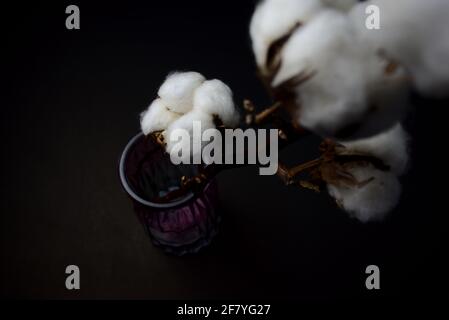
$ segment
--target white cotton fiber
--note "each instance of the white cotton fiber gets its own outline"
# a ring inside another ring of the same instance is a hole
[[[449,65],[448,61],[449,53],[449,20],[447,16],[449,12],[449,1],[445,0],[372,0],[357,4],[350,12],[350,18],[356,30],[366,46],[377,52],[381,51],[401,64],[409,71],[416,88],[423,94],[437,97],[449,94]],[[380,29],[367,29],[365,23],[367,16],[365,10],[368,5],[376,5],[380,11]]]
[[[295,89],[299,123],[310,130],[323,136],[332,137],[343,137],[342,133],[346,132],[349,127],[353,129],[346,138],[364,137],[379,133],[395,124],[402,116],[406,102],[407,90],[407,83],[400,70],[393,74],[385,74],[385,68],[387,63],[378,56],[361,45],[345,13],[335,10],[323,10],[305,26],[293,34],[285,46],[281,56],[282,64],[280,69],[271,85],[275,88],[298,74],[313,75],[310,79],[298,85]]]
[[[332,7],[343,11],[349,11],[354,5],[358,3],[358,1],[356,0],[321,0],[321,1],[324,5],[328,7]]]
[[[158,94],[169,110],[177,113],[184,114],[192,109],[193,97],[194,91],[206,80],[200,73],[194,72],[176,72],[169,75],[159,89]]]
[[[294,28],[297,23],[305,24],[310,18],[318,12],[322,7],[320,0],[265,0],[258,5],[252,17],[250,28],[250,34],[252,41],[252,45],[258,67],[263,70],[266,65],[266,59],[268,50],[272,43],[286,35]]]
[[[351,48],[354,40],[352,33],[351,27],[344,13],[334,10],[323,10],[311,21],[300,29],[296,30],[284,47],[282,55],[282,65],[272,83],[274,87],[278,85],[282,82],[304,71],[319,71],[322,64],[330,65],[333,59],[341,56],[347,59],[360,58],[357,54],[358,52]]]
[[[199,152],[194,152],[193,143],[198,143],[201,139],[202,131],[203,133],[206,129],[215,128],[213,117],[209,114],[202,112],[193,110],[187,113],[179,118],[171,124],[163,134],[164,136],[164,140],[166,143],[166,150],[169,154],[176,145],[180,146],[184,143],[184,149],[186,144],[190,145],[190,156],[196,156]],[[189,141],[185,139],[177,142],[172,135],[175,129],[184,129],[189,133],[190,139]],[[201,130],[200,133],[199,140],[193,138],[194,129],[193,131],[195,121],[199,122],[201,126]],[[201,142],[201,145],[194,145],[198,147],[198,150],[200,153],[205,144]],[[188,157],[189,155],[184,155]]]
[[[314,74],[312,78],[301,84],[298,88],[298,106],[301,105],[299,120],[304,127],[326,136],[332,136],[340,127],[342,123],[351,122],[354,118],[358,118],[364,111],[365,105],[365,83],[363,65],[359,62],[360,58],[352,49],[350,45],[352,40],[350,32],[344,14],[333,10],[325,10],[301,29],[295,32],[285,46],[282,55],[282,63],[281,68],[272,82],[272,86],[276,87],[285,81],[299,74]]]
[[[140,123],[142,132],[146,135],[153,132],[158,131],[164,130],[174,121],[179,118],[179,114],[172,112],[166,108],[161,99],[159,98],[153,101],[148,108],[148,109],[141,113],[140,119]]]
[[[370,167],[356,167],[348,171],[359,181],[365,181],[373,177],[373,180],[361,187],[353,186],[355,187],[337,186],[332,184],[328,184],[328,190],[330,195],[352,216],[363,222],[373,221],[381,219],[396,206],[399,200],[401,192],[401,186],[397,178],[393,173],[381,171]]]
[[[384,171],[371,165],[365,165],[354,163],[352,167],[347,165],[345,169],[349,174],[351,174],[360,185],[356,185],[352,186],[344,183],[328,183],[327,187],[330,195],[342,206],[344,210],[361,221],[366,222],[372,220],[378,220],[382,218],[395,207],[399,199],[401,188],[398,176],[404,173],[409,159],[407,147],[408,137],[400,124],[397,125],[385,132],[367,139],[362,139],[350,142],[342,142],[343,147],[338,147],[336,151],[340,155],[366,155],[374,157],[381,161],[390,168]]]
[[[220,80],[215,79],[206,81],[199,87],[195,90],[193,101],[193,111],[200,111],[218,117],[226,127],[235,127],[238,123],[239,119],[239,115],[235,107],[233,100],[232,92],[230,88]]]
[[[408,149],[407,145],[408,141],[408,135],[399,123],[389,130],[375,136],[350,142],[341,142],[345,148],[342,153],[355,154],[365,154],[373,156],[381,160],[392,169],[389,170],[394,174],[398,175],[402,174],[406,169],[409,157],[408,156]]]

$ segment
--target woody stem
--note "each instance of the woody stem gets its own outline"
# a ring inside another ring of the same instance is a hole
[[[288,169],[290,175],[293,177],[306,170],[317,166],[322,162],[322,158],[319,158],[303,163],[292,168]]]
[[[274,113],[281,107],[281,103],[279,102],[277,102],[270,107],[262,111],[255,116],[255,121],[254,119],[255,124],[260,124]]]
[[[317,166],[322,162],[322,158],[321,157],[301,164],[289,169],[282,165],[279,165],[277,174],[286,184],[287,185],[294,183],[293,178],[294,180],[294,177],[303,172]]]

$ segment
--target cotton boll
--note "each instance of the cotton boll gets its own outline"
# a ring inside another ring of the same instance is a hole
[[[358,121],[364,115],[366,106],[366,93],[363,84],[364,79],[361,75],[356,64],[352,64],[347,60],[343,59],[339,61],[335,61],[337,69],[334,74],[326,73],[318,73],[311,79],[296,89],[298,112],[298,122],[304,127],[325,137],[331,137],[336,136],[348,126]],[[346,77],[344,73],[353,71],[352,77]]]
[[[315,77],[297,88],[297,103],[299,107],[298,120],[301,125],[326,137],[332,137],[343,140],[350,140],[371,137],[391,128],[403,119],[409,106],[410,86],[403,69],[398,69],[393,75],[384,73],[385,61],[380,61],[379,57],[366,54],[364,60],[350,59],[343,57],[336,57],[332,66],[320,74],[318,70]]]
[[[382,219],[397,203],[400,195],[401,187],[397,177],[405,171],[408,160],[408,155],[407,144],[408,136],[399,123],[396,126],[385,132],[367,139],[362,139],[350,142],[343,142],[342,147],[338,146],[335,150],[338,156],[351,155],[363,155],[376,158],[382,161],[389,168],[382,170],[372,164],[365,165],[355,162],[346,164],[343,168],[344,171],[352,176],[358,184],[353,184],[343,183],[344,180],[327,180],[327,185],[329,193],[346,211],[363,222]]]
[[[299,116],[299,122],[305,127],[326,136],[333,136],[344,123],[350,123],[361,116],[365,111],[366,106],[365,77],[364,67],[361,54],[352,47],[351,29],[347,22],[344,14],[333,10],[325,10],[317,16],[300,30],[296,31],[286,44],[282,53],[282,66],[272,82],[272,86],[276,87],[298,74],[314,74],[311,78],[296,88],[297,98],[297,106],[301,105]]]
[[[285,45],[282,54],[282,65],[276,76],[272,82],[272,86],[275,87],[284,81],[304,71],[310,72],[316,70],[320,71],[320,67],[323,63],[327,66],[333,62],[333,59],[341,57],[347,59],[359,58],[356,50],[352,46],[354,39],[352,30],[345,14],[335,10],[323,10],[310,22],[294,32]]]
[[[372,0],[355,5],[350,13],[350,19],[354,25],[354,29],[359,33],[358,37],[363,40],[366,46],[377,52],[381,51],[405,67],[410,74],[416,88],[422,94],[438,97],[448,95],[449,79],[449,64],[447,60],[449,56],[449,20],[447,16],[449,9],[449,0],[430,0],[426,1],[418,0]],[[367,29],[365,25],[367,15],[364,11],[368,5],[376,5],[380,11],[380,29]]]
[[[252,45],[257,64],[262,71],[266,68],[268,51],[270,46],[276,41],[287,35],[298,23],[304,24],[323,7],[319,0],[265,0],[258,5],[252,17],[250,27],[250,34],[252,41]]]
[[[357,187],[338,186],[333,184],[327,184],[329,194],[342,206],[342,208],[352,216],[363,222],[373,221],[381,219],[396,206],[399,200],[401,192],[401,186],[396,176],[392,173],[378,170],[371,167],[356,167],[348,171],[359,181],[365,181],[368,179],[374,178],[363,186]]]
[[[201,141],[201,136],[204,131],[211,128],[215,128],[212,115],[199,111],[193,110],[180,117],[169,126],[166,131],[163,132],[164,140],[166,143],[166,150],[169,154],[177,144],[178,148],[179,147],[184,144],[184,151],[187,144],[190,146],[190,155],[184,155],[183,159],[185,160],[192,156],[194,157],[198,155],[201,151],[205,144],[206,143],[199,142],[202,144],[198,145],[198,142]],[[182,139],[178,142],[172,135],[175,129],[183,129],[187,131],[190,137],[190,140]],[[194,124],[196,120],[201,126],[200,131],[198,131],[199,137],[200,140],[194,139]],[[198,149],[195,153],[194,149]]]
[[[236,109],[233,101],[232,92],[230,88],[220,80],[213,80],[205,81],[201,86],[196,89],[193,100],[193,111],[200,111],[217,117],[222,121],[225,126],[234,127],[238,124],[239,119],[239,115]]]
[[[158,131],[164,130],[174,121],[179,118],[179,115],[167,109],[160,98],[154,100],[148,108],[148,109],[141,113],[140,121],[141,127],[142,132],[146,135],[153,132]]]
[[[159,89],[158,94],[168,109],[174,112],[182,114],[186,113],[192,109],[193,97],[194,91],[206,80],[200,73],[194,72],[176,72],[169,75]]]
[[[345,147],[341,152],[348,154],[365,154],[373,156],[381,160],[390,167],[390,172],[400,176],[405,170],[409,159],[407,146],[408,138],[407,134],[399,123],[389,130],[375,136],[350,142],[344,142],[341,144]]]
[[[272,83],[272,87],[282,87],[283,83],[300,74],[311,75],[309,79],[292,89],[296,96],[296,104],[299,108],[298,113],[298,120],[301,125],[310,130],[327,137],[352,138],[363,137],[373,135],[391,127],[400,120],[405,109],[408,93],[408,84],[401,68],[389,75],[385,71],[387,63],[376,54],[366,48],[360,43],[346,14],[336,10],[323,10],[311,21],[301,29],[296,31],[285,45],[281,56],[282,64]]]

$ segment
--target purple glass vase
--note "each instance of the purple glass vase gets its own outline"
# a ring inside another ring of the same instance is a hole
[[[139,133],[128,142],[121,156],[119,164],[119,173],[122,186],[132,200],[135,212],[147,231],[154,245],[163,248],[166,252],[178,255],[197,252],[202,248],[208,245],[217,232],[220,218],[217,213],[217,186],[215,180],[211,179],[205,183],[203,188],[197,192],[181,192],[169,201],[161,201],[165,195],[181,190],[180,184],[182,176],[192,177],[199,173],[200,165],[173,165],[168,154],[151,138]]]

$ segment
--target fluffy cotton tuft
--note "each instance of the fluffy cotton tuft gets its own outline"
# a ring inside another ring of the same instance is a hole
[[[220,80],[215,79],[206,81],[199,87],[196,89],[193,100],[194,111],[200,111],[217,117],[222,121],[225,126],[234,127],[238,124],[239,119],[239,115],[235,107],[233,100],[232,92],[230,88]]]
[[[370,167],[355,167],[349,171],[357,180],[362,181],[372,178],[374,179],[362,187],[351,187],[337,186],[332,184],[328,184],[328,190],[330,195],[335,198],[341,207],[351,215],[359,220],[363,222],[373,221],[381,219],[396,206],[399,200],[401,192],[401,186],[397,178],[393,173],[381,171]]]
[[[166,131],[163,132],[164,138],[165,143],[166,141],[166,150],[169,154],[175,146],[180,146],[187,143],[190,145],[190,155],[184,155],[183,159],[185,160],[191,156],[196,156],[199,151],[200,153],[205,144],[198,147],[198,152],[194,152],[193,144],[198,142],[193,136],[194,121],[198,121],[201,126],[201,130],[200,134],[206,130],[211,128],[215,128],[212,115],[200,111],[194,110],[180,117],[169,126]],[[177,129],[183,129],[187,131],[190,136],[190,140],[182,139],[178,142],[173,138],[172,133]],[[185,145],[182,147],[185,151],[186,149]]]
[[[167,108],[172,111],[177,113],[184,114],[192,109],[194,92],[205,80],[204,76],[196,72],[176,72],[169,75],[159,89],[158,93],[159,97],[163,100]]]
[[[153,132],[164,130],[174,121],[179,118],[179,114],[172,112],[166,108],[161,99],[155,99],[150,105],[147,110],[141,113],[140,123],[142,132],[146,135]]]
[[[299,115],[299,120],[302,125],[312,130],[329,136],[338,130],[340,124],[358,117],[362,114],[365,101],[365,96],[363,72],[361,64],[357,61],[360,57],[353,52],[350,44],[352,40],[347,23],[343,14],[335,11],[327,10],[319,15],[302,28],[294,33],[286,44],[282,53],[282,66],[271,84],[274,88],[298,74],[315,74],[309,80],[297,87],[297,104],[302,106]],[[347,74],[353,75],[347,78]]]
[[[323,10],[312,20],[302,28],[296,31],[285,45],[281,56],[282,64],[272,83],[272,87],[277,87],[286,81],[299,74],[312,75],[310,79],[300,84],[294,89],[296,96],[296,103],[300,108],[298,114],[299,124],[323,136],[353,138],[373,135],[391,127],[401,119],[407,100],[408,88],[406,78],[400,68],[391,74],[387,74],[385,70],[387,63],[382,58],[366,49],[360,43],[345,13],[335,10]]]
[[[408,153],[408,135],[399,123],[387,131],[372,137],[355,141],[342,143],[345,148],[344,152],[351,154],[358,153],[371,155],[383,161],[383,163],[389,166],[391,172],[397,175],[401,175],[406,170],[409,158]]]
[[[197,157],[207,143],[201,141],[201,135],[205,130],[216,127],[216,120],[220,120],[226,127],[235,127],[239,120],[239,114],[235,107],[231,89],[221,81],[216,79],[207,81],[201,74],[195,72],[171,73],[159,89],[159,98],[155,99],[147,110],[141,114],[141,129],[145,135],[157,131],[162,131],[162,136],[165,143],[166,152],[170,153],[174,150],[177,151],[190,149],[190,153],[182,155],[185,162],[192,157]],[[190,135],[190,139],[182,139],[176,140],[171,139],[173,132],[177,129],[184,129]],[[194,121],[200,122],[201,127],[199,131],[194,130]],[[196,132],[199,134],[198,139],[192,135]]]
[[[388,131],[367,139],[363,139],[351,142],[346,142],[342,143],[343,147],[336,150],[339,155],[365,155],[374,157],[380,160],[390,168],[387,170],[382,170],[371,165],[360,165],[356,163],[352,166],[347,166],[345,170],[357,180],[361,184],[352,186],[342,183],[328,182],[328,192],[342,207],[346,211],[363,222],[374,220],[378,220],[382,218],[395,207],[399,199],[401,191],[401,186],[398,178],[406,169],[409,157],[407,148],[408,138],[407,133],[403,130],[402,126],[398,124]]]
[[[372,0],[360,3],[354,7],[350,13],[350,17],[355,29],[364,41],[364,45],[375,51],[381,51],[404,66],[410,73],[416,88],[423,94],[437,97],[447,95],[449,91],[449,64],[447,60],[449,56],[449,21],[447,17],[449,10],[449,0],[394,0]],[[380,11],[380,30],[370,30],[365,27],[366,14],[364,9],[369,5],[376,5]]]
[[[265,68],[268,50],[272,43],[288,34],[294,26],[298,23],[304,24],[323,7],[319,0],[265,0],[258,5],[252,17],[250,28],[250,34],[252,41],[252,45],[257,64],[261,69]]]
[[[352,0],[265,0],[256,9],[251,22],[250,30],[255,57],[260,70],[271,83],[272,87],[280,92],[279,97],[296,98],[285,102],[296,104],[298,121],[302,126],[323,136],[349,140],[373,136],[392,127],[402,120],[408,105],[409,90],[412,84],[423,94],[438,97],[447,96],[449,92],[449,65],[446,60],[449,55],[449,20],[447,16],[449,1],[445,0],[371,0],[363,2]],[[380,29],[367,29],[366,22],[368,17],[365,10],[368,5],[374,5],[380,8]],[[267,51],[280,38],[286,41],[276,43],[276,57],[272,66],[266,66]],[[314,76],[292,88],[290,79],[298,75]],[[286,80],[289,92],[282,92],[282,85]]]

